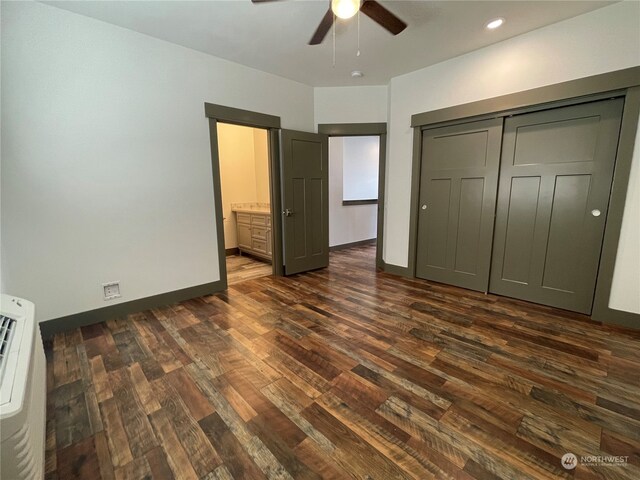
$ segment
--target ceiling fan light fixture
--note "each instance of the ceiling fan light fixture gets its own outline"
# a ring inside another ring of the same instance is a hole
[[[348,19],[354,16],[358,11],[360,7],[360,0],[331,0],[331,9],[335,15],[339,18],[344,19]]]

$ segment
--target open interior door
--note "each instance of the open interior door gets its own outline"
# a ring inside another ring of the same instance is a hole
[[[282,205],[285,275],[289,275],[320,268],[327,267],[329,262],[328,209],[328,135],[286,130],[282,129],[281,133],[282,169]]]

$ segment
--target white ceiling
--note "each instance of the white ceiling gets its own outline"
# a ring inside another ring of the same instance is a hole
[[[314,86],[371,85],[387,84],[392,77],[443,61],[517,35],[614,3],[610,1],[425,1],[384,0],[380,2],[409,25],[405,31],[394,37],[363,14],[360,19],[360,57],[356,57],[357,45],[357,19],[339,21],[336,33],[336,66],[332,66],[333,45],[331,31],[322,45],[310,46],[306,44],[329,6],[329,0],[288,0],[254,5],[250,0],[181,1],[152,1],[58,1],[46,3],[216,56]],[[488,20],[500,16],[506,18],[506,23],[494,32],[483,28]],[[364,71],[364,78],[352,79],[349,74],[353,70]]]

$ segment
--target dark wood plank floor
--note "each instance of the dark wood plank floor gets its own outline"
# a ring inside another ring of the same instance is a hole
[[[171,479],[354,478],[367,479],[498,479],[579,478],[640,479],[640,339],[637,333],[603,326],[577,315],[494,296],[374,272],[374,251],[370,246],[332,253],[331,268],[288,278],[267,277],[235,284],[228,292],[138,314],[58,335],[48,347],[47,479]],[[629,458],[625,465],[578,465],[575,470],[564,470],[560,460],[567,451],[580,455],[617,455]]]
[[[228,285],[231,285],[248,280],[256,279],[266,276],[272,275],[272,265],[268,263],[249,256],[245,254],[246,255],[233,255],[226,258],[227,275]]]

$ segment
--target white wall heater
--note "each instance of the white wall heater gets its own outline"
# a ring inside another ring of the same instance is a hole
[[[8,480],[29,480],[42,479],[44,474],[44,462],[46,411],[46,365],[42,340],[34,315],[36,311],[32,302],[2,294],[0,298],[0,436],[1,440],[0,455],[0,478]]]

